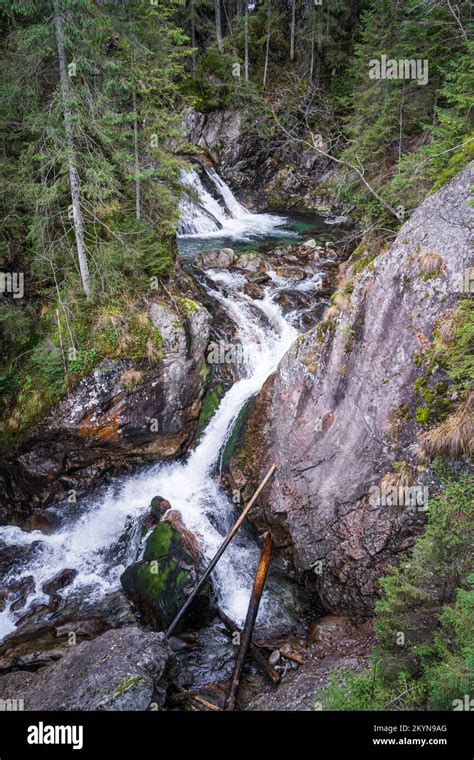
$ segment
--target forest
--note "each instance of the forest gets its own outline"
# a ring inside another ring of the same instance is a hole
[[[471,464],[474,446],[472,197],[474,50],[471,2],[461,0],[0,0],[1,141],[0,322],[0,574],[0,696],[18,697],[28,676],[31,702],[25,709],[141,710],[226,709],[225,695],[235,653],[221,629],[243,625],[262,537],[273,541],[271,567],[238,710],[456,710],[474,695],[474,487]],[[239,538],[198,598],[173,656],[159,643],[160,693],[126,658],[155,646],[151,637],[167,629],[238,513],[274,462],[277,470]],[[110,636],[121,660],[100,672],[101,700],[68,690],[61,663],[93,664]],[[168,676],[176,652],[188,677]],[[81,643],[76,656],[60,638],[73,633]],[[274,685],[254,685],[260,659],[262,671]],[[215,668],[197,653],[208,647],[214,652]],[[311,701],[298,701],[310,681]],[[369,501],[372,488],[386,501]]]

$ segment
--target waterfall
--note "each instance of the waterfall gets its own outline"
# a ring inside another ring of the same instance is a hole
[[[288,224],[287,218],[271,214],[260,213],[256,214],[252,213],[237,200],[231,189],[214,169],[202,168],[203,180],[196,170],[183,171],[181,179],[185,189],[180,204],[180,214],[181,220],[177,231],[179,237],[185,238],[194,237],[221,237],[244,241],[266,236],[277,229],[282,236],[291,235],[290,231],[282,229]]]
[[[10,571],[10,578],[17,580],[33,575],[35,588],[30,594],[23,609],[16,614],[6,610],[0,613],[0,640],[15,628],[15,619],[25,613],[32,603],[47,602],[47,597],[41,590],[43,584],[64,568],[73,568],[79,571],[73,583],[61,592],[65,596],[80,593],[90,600],[98,599],[120,587],[120,577],[126,566],[133,560],[137,547],[129,543],[125,550],[120,547],[126,530],[148,512],[151,499],[158,494],[169,500],[173,508],[180,511],[186,525],[198,538],[204,555],[209,560],[219,547],[235,516],[234,506],[213,477],[222,451],[239,413],[246,401],[258,391],[289,348],[297,334],[272,299],[273,287],[268,285],[264,299],[254,302],[242,293],[242,276],[228,272],[226,276],[228,289],[223,293],[212,291],[235,322],[239,339],[245,348],[241,377],[225,395],[196,448],[184,462],[158,464],[136,475],[120,478],[100,497],[92,496],[81,502],[79,515],[75,506],[64,504],[61,508],[62,525],[56,532],[48,535],[38,531],[26,532],[11,526],[0,529],[0,546],[29,546],[28,563]],[[258,547],[242,533],[232,543],[214,571],[213,578],[221,607],[238,623],[244,618],[258,557]],[[272,613],[278,615],[277,605],[272,603]],[[213,277],[217,285],[221,276],[216,273]],[[261,611],[265,616],[265,599]]]

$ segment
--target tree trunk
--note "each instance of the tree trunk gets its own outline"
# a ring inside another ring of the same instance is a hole
[[[55,13],[54,20],[59,63],[61,96],[66,137],[70,185],[76,244],[83,289],[86,297],[90,297],[90,290],[89,273],[84,236],[84,224],[81,207],[80,184],[78,171],[72,119],[70,108],[70,98],[63,30],[63,19],[59,0],[54,0],[54,9]]]
[[[244,66],[244,75],[245,81],[249,81],[249,49],[248,26],[248,4],[246,1],[245,8],[245,35],[244,33],[245,39]]]
[[[190,0],[191,31],[191,45],[193,49],[192,56],[192,70],[193,78],[197,77],[196,76],[196,20],[195,15],[194,0]]]
[[[223,46],[222,31],[221,5],[221,0],[215,0],[215,15],[216,35],[219,52],[223,54],[224,50]]]
[[[296,14],[296,0],[292,0],[291,15],[290,41],[290,60],[294,62],[295,56],[295,36]]]
[[[265,88],[267,79],[268,71],[269,55],[270,47],[271,25],[271,0],[268,0],[268,6],[267,13],[268,11],[267,28],[266,46],[265,61],[263,80],[263,88]]]
[[[136,89],[134,83],[133,88],[132,104],[134,115],[133,125],[134,137],[134,148],[135,170],[135,196],[136,218],[139,222],[141,218],[141,195],[140,172],[139,147],[137,102]]]

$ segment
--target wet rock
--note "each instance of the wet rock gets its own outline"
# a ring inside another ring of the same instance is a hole
[[[15,612],[23,608],[27,598],[35,589],[35,582],[33,576],[27,576],[19,580],[9,583],[8,592],[9,606],[11,610]]]
[[[310,305],[312,300],[311,295],[300,291],[289,289],[284,289],[277,292],[277,293],[274,297],[275,302],[282,308],[284,315],[290,311],[307,309]]]
[[[147,624],[158,630],[162,630],[168,626],[184,603],[198,580],[198,571],[201,567],[201,556],[196,539],[184,525],[180,515],[177,511],[171,509],[154,529],[147,540],[143,560],[128,567],[121,577],[121,582],[126,594],[136,607]],[[183,623],[186,628],[198,627],[208,621],[212,610],[209,585],[199,593]]]
[[[42,603],[32,604],[24,615],[18,618],[17,623],[17,627],[21,630],[24,625],[29,625],[35,623],[41,623],[48,619],[50,615],[60,609],[64,604],[62,597],[56,593],[51,595],[48,603]]]
[[[206,379],[202,372],[205,351],[210,335],[211,316],[203,306],[188,298],[181,298],[176,307],[160,301],[153,302],[146,317],[161,336],[162,358],[151,364],[147,361],[138,364],[131,360],[105,360],[53,409],[49,417],[33,430],[11,455],[0,471],[0,523],[7,521],[34,528],[33,515],[53,503],[69,498],[72,490],[77,498],[86,490],[99,483],[102,478],[144,463],[172,458],[185,452],[196,431]],[[133,383],[123,381],[128,372],[133,374]]]
[[[153,514],[156,518],[160,519],[164,516],[167,511],[171,509],[171,505],[169,501],[162,497],[158,495],[152,498],[150,507]]]
[[[305,273],[301,269],[289,267],[277,267],[275,270],[277,276],[286,279],[298,281],[305,279]]]
[[[44,512],[40,514],[32,514],[26,521],[23,529],[28,532],[37,530],[43,533],[47,534],[51,533],[54,529],[54,519],[48,514]]]
[[[265,293],[263,288],[257,284],[253,283],[248,283],[244,286],[243,291],[250,298],[258,300],[264,298]]]
[[[184,123],[188,141],[206,153],[219,168],[219,172],[246,203],[250,207],[259,210],[291,208],[318,210],[340,214],[346,211],[341,207],[331,184],[337,169],[332,161],[310,150],[302,150],[299,144],[277,148],[267,140],[263,139],[256,134],[253,114],[246,109],[229,108],[203,113],[190,108],[186,113]]]
[[[266,268],[265,260],[261,255],[254,251],[248,251],[240,254],[235,261],[236,268],[243,270],[246,272],[255,273],[261,271],[265,272]]]
[[[51,595],[63,588],[64,588],[72,583],[78,574],[77,569],[64,569],[43,585],[42,589],[45,594]]]
[[[20,671],[0,676],[0,692],[12,698],[20,697],[24,699],[24,710],[73,710],[86,711],[90,710],[139,711],[163,708],[169,683],[176,676],[177,666],[171,651],[159,634],[142,630],[136,627],[126,627],[107,632],[95,639],[69,648],[59,661],[35,672]]]
[[[221,249],[214,249],[197,254],[195,258],[195,265],[205,270],[208,269],[227,269],[231,267],[234,262],[235,258],[233,250],[229,248],[223,248]]]
[[[453,180],[427,199],[402,227],[390,250],[378,256],[369,268],[354,273],[351,289],[336,316],[324,326],[309,331],[298,339],[263,388],[247,420],[239,449],[229,466],[235,483],[252,489],[274,461],[279,475],[270,482],[265,498],[256,505],[250,516],[260,529],[270,529],[276,545],[288,549],[288,557],[302,581],[317,592],[327,610],[339,614],[370,615],[380,592],[379,580],[389,564],[396,562],[411,548],[423,528],[425,512],[408,507],[385,506],[371,503],[370,493],[393,468],[393,462],[407,461],[414,470],[414,485],[421,481],[416,466],[417,438],[422,428],[415,417],[419,399],[414,385],[421,374],[419,359],[425,355],[438,320],[459,301],[456,283],[472,262],[470,209],[468,205],[473,171],[468,167]],[[416,263],[420,248],[433,251],[443,258],[445,268],[434,276],[424,277]],[[441,366],[435,369],[431,382],[447,382]]]
[[[265,272],[254,272],[256,273],[251,273],[247,275],[247,279],[249,283],[254,283],[258,285],[264,285],[271,282],[271,277]]]

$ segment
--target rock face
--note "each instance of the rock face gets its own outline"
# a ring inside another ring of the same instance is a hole
[[[195,538],[184,525],[179,512],[170,509],[150,534],[147,540],[143,560],[133,564],[126,569],[121,578],[121,582],[126,594],[136,607],[147,624],[158,630],[167,628],[183,605],[198,579],[197,573],[201,566],[201,555]],[[210,590],[208,586],[203,588],[194,601],[185,622],[187,629],[201,626],[208,620],[211,609]]]
[[[472,263],[469,198],[473,177],[469,167],[424,203],[402,227],[393,246],[360,272],[345,271],[350,285],[336,310],[338,316],[300,337],[264,387],[247,422],[240,450],[230,465],[237,488],[249,480],[255,484],[273,461],[278,465],[277,474],[253,515],[260,528],[270,529],[276,543],[291,557],[301,578],[318,591],[327,610],[338,613],[369,614],[379,594],[378,580],[387,566],[412,545],[422,525],[424,513],[412,507],[378,506],[368,494],[388,473],[395,481],[402,471],[411,473],[412,485],[430,483],[430,472],[420,473],[416,458],[416,439],[421,427],[415,418],[419,399],[414,384],[423,371],[423,360],[437,322],[457,302],[463,273]],[[439,270],[427,276],[423,271],[423,257],[436,253]],[[428,382],[434,385],[446,379],[441,369],[435,369]]]
[[[175,457],[184,452],[197,427],[205,378],[202,371],[206,348],[209,340],[211,317],[207,310],[194,300],[182,298],[178,309],[158,300],[149,307],[149,317],[162,337],[162,359],[150,365],[146,360],[138,363],[128,360],[105,360],[64,399],[40,425],[33,430],[0,472],[0,523],[10,521],[24,524],[33,511],[68,496],[71,489],[77,490],[77,495],[100,479],[104,472],[113,473],[144,462]]]
[[[25,711],[66,710],[70,711],[111,710],[115,711],[161,709],[165,701],[167,688],[177,669],[172,653],[159,634],[145,631],[133,626],[108,631],[97,638],[71,647],[59,661],[36,672],[19,671],[0,677],[0,691],[7,699],[23,699]]]
[[[234,261],[234,253],[232,249],[228,248],[223,248],[221,249],[215,249],[197,254],[195,258],[195,264],[205,270],[215,268],[226,268],[231,266]]]
[[[205,114],[189,108],[184,123],[189,142],[206,151],[223,176],[247,203],[258,210],[271,206],[282,208],[294,207],[325,213],[337,211],[338,207],[334,194],[329,187],[329,181],[335,173],[335,164],[313,151],[303,150],[299,144],[279,150],[260,137],[251,116],[243,110],[230,108]]]

